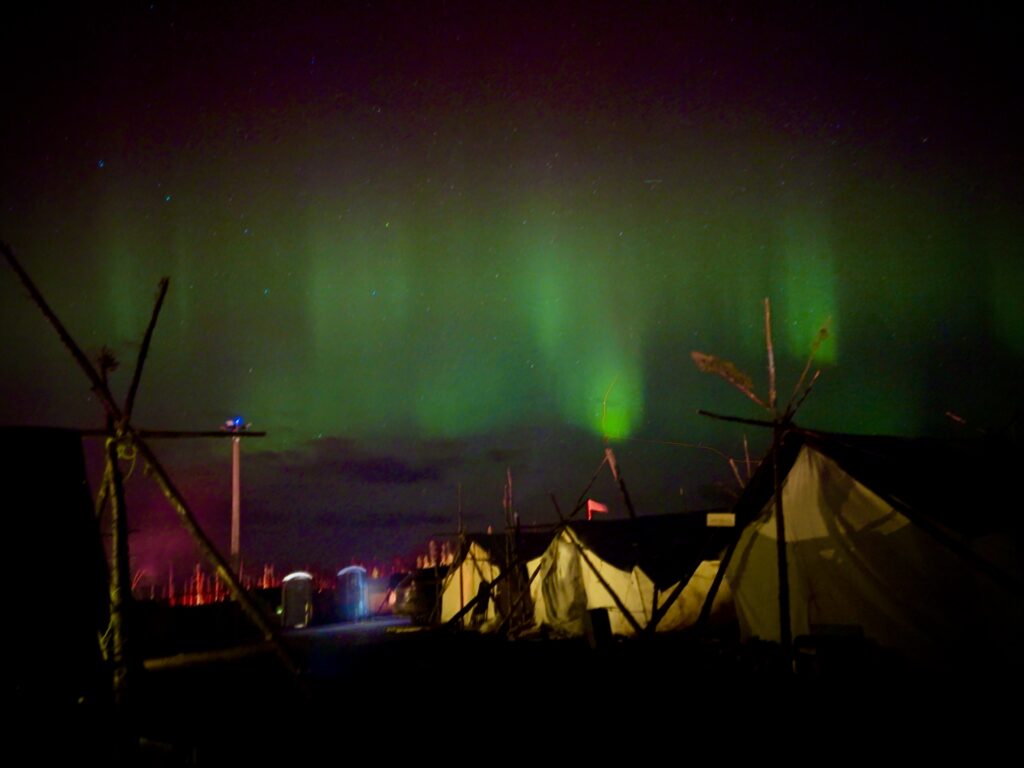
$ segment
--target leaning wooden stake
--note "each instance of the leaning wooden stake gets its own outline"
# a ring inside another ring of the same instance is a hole
[[[605,447],[606,457],[614,478],[619,488],[628,512],[631,519],[636,519],[637,516],[634,508],[623,477],[619,471],[617,461],[611,447]]]
[[[145,332],[125,402],[124,413],[124,420],[130,421],[133,413],[134,403],[146,359],[159,314],[169,286],[169,278],[164,277],[159,283],[158,296],[151,314],[150,320]]]
[[[709,620],[713,604],[739,541],[741,529],[737,526],[735,533],[720,560],[718,569],[703,602],[696,624],[697,628],[704,628]]]
[[[618,486],[631,519],[636,519],[636,514],[624,480],[618,469],[616,458],[609,444],[610,440],[606,429],[607,409],[607,402],[611,391],[617,381],[617,376],[609,386],[604,395],[602,402],[601,427],[605,445],[605,455],[614,478]]]
[[[189,507],[152,451],[142,440],[136,440],[135,445],[147,463],[159,486],[186,529],[192,537],[207,560],[214,568],[216,573],[226,584],[231,594],[262,633],[265,640],[272,642],[278,655],[289,670],[298,673],[298,668],[280,641],[279,634],[276,626],[241,586],[225,559],[221,556],[212,542],[201,529]]]

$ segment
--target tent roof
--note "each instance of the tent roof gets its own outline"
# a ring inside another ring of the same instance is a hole
[[[681,581],[687,581],[703,559],[718,559],[728,542],[730,535],[728,528],[710,528],[706,526],[707,511],[700,511],[614,519],[572,520],[565,524],[585,546],[603,560],[619,569],[628,571],[638,565],[661,590]],[[517,548],[521,563],[539,557],[547,550],[560,526],[553,525],[522,530],[518,531]],[[476,543],[488,552],[494,561],[504,567],[507,537],[504,533],[485,534],[467,533],[464,541]]]
[[[515,546],[520,561],[524,562],[540,556],[545,551],[551,540],[556,526],[547,526],[540,528],[521,529],[515,532]],[[508,537],[506,533],[466,533],[464,539],[466,548],[471,543],[475,543],[486,551],[494,562],[504,569],[507,564],[506,560]]]
[[[785,433],[780,452],[779,478],[785,478],[802,448],[806,446],[830,458],[846,472],[894,507],[928,519],[962,535],[971,536],[997,531],[1020,530],[1021,522],[1004,501],[1006,485],[1015,477],[1014,470],[1022,466],[1020,447],[999,438],[959,440],[831,433],[794,428]],[[735,508],[739,525],[759,516],[773,494],[772,462],[766,459],[761,464]]]
[[[707,527],[707,511],[666,514],[623,519],[571,521],[568,526],[582,543],[605,561],[618,568],[627,571],[638,565],[659,589],[665,589],[680,581],[686,582],[703,560],[711,560],[719,558],[730,537],[730,528]]]

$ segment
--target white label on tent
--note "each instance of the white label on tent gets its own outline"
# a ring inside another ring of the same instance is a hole
[[[706,527],[735,527],[735,513],[722,513],[708,513],[706,517]]]

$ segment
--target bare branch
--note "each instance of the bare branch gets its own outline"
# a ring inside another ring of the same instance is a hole
[[[607,444],[608,440],[609,440],[606,428],[607,402],[611,391],[617,381],[618,377],[617,375],[608,387],[605,393],[602,401],[601,424],[602,437]]]
[[[706,373],[713,373],[723,378],[761,407],[767,410],[771,410],[769,406],[754,393],[752,380],[750,376],[740,370],[731,362],[697,351],[693,351],[690,356],[699,370]]]
[[[745,484],[741,477],[735,460],[732,457],[728,458],[728,463],[731,469],[739,487],[743,489]]]
[[[99,373],[104,382],[109,382],[109,373],[115,371],[119,366],[119,362],[113,352],[113,351],[104,345],[101,349],[97,359],[97,364],[99,368]]]
[[[812,344],[809,355],[802,372],[793,390],[786,412],[790,416],[795,413],[798,407],[796,403],[796,399],[800,391],[803,386],[817,352],[821,345],[828,337],[828,325],[830,321],[827,320],[819,329]]]
[[[791,411],[787,411],[787,419],[792,416],[792,414],[796,412],[812,391],[814,385],[817,381],[821,374],[821,370],[817,369],[814,374],[811,381],[807,386],[803,394],[795,404]]]

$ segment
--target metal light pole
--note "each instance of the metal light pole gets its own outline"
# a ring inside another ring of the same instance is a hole
[[[231,439],[232,445],[232,509],[230,543],[230,560],[232,568],[240,578],[241,572],[240,539],[240,445],[241,441],[238,433],[249,429],[252,425],[244,422],[241,417],[236,417],[225,422],[224,430],[234,433]]]

